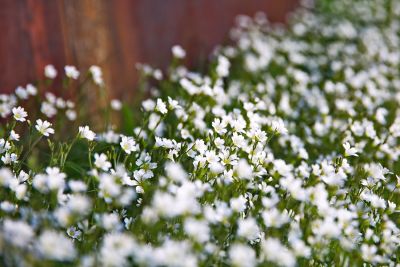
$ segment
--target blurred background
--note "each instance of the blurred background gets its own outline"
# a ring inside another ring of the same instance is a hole
[[[253,15],[259,11],[263,11],[272,22],[285,22],[286,15],[297,7],[299,0],[130,0],[0,0],[0,30],[2,34],[0,38],[0,93],[12,93],[19,84],[23,86],[42,78],[44,65],[52,64],[61,72],[65,64],[76,65],[79,70],[85,70],[92,65],[98,65],[103,68],[105,82],[111,96],[120,98],[133,95],[138,77],[135,63],[145,63],[164,69],[171,59],[171,47],[176,44],[181,45],[187,52],[186,64],[191,67],[201,64],[206,61],[213,48],[219,44],[226,43],[230,29],[234,24],[235,17],[240,14]]]

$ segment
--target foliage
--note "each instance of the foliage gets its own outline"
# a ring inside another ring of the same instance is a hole
[[[45,68],[46,82],[17,88],[14,94],[1,96],[0,113],[3,118],[0,134],[0,241],[1,261],[4,266],[349,266],[375,265],[394,266],[400,261],[399,241],[400,167],[400,67],[400,5],[398,1],[317,1],[315,9],[302,8],[292,15],[288,28],[272,25],[261,13],[252,18],[240,16],[231,34],[234,44],[218,48],[206,73],[191,72],[180,64],[186,53],[179,45],[172,48],[174,59],[167,73],[144,65],[140,69],[146,79],[141,83],[152,95],[140,107],[140,122],[130,106],[115,100],[100,110],[104,120],[87,127],[88,102],[73,103],[44,91],[59,74],[51,64]],[[99,99],[107,98],[101,70],[94,65],[83,75],[74,66],[66,66],[63,85],[79,84],[83,91],[88,82],[97,85]],[[122,123],[120,131],[111,122],[112,115],[120,115]],[[40,110],[26,112],[23,106],[40,105]]]

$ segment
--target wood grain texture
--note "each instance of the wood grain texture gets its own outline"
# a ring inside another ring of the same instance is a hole
[[[241,14],[253,15],[258,11],[264,11],[272,22],[284,22],[286,14],[297,6],[298,0],[282,0],[278,1],[264,0],[136,0],[0,0],[0,92],[11,92],[19,85],[23,85],[43,77],[43,67],[47,64],[53,64],[61,71],[65,64],[75,64],[81,69],[87,69],[90,65],[97,64],[103,68],[107,87],[112,95],[119,97],[130,96],[134,92],[137,79],[136,62],[146,63],[163,68],[167,65],[171,58],[170,47],[180,43],[188,52],[188,64],[192,66],[207,60],[210,51],[217,45],[225,41],[232,26],[236,15]]]

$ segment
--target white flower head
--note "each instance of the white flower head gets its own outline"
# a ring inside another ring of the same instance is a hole
[[[216,71],[219,77],[225,77],[229,75],[230,62],[229,61],[225,56],[220,55],[218,58],[218,63],[216,69]]]
[[[1,158],[1,159],[5,165],[9,165],[15,163],[19,162],[18,161],[18,157],[17,154],[13,153],[6,152]]]
[[[93,141],[96,136],[96,134],[92,131],[90,130],[89,126],[83,126],[79,127],[79,132],[78,132],[80,137],[83,138],[84,138],[90,141]]]
[[[19,141],[20,135],[18,134],[13,130],[11,130],[10,135],[10,140],[17,141]]]
[[[110,162],[108,161],[107,156],[103,153],[100,154],[96,153],[95,152],[94,159],[95,157],[95,161],[94,163],[96,167],[103,170],[104,171],[108,171],[111,167],[112,166]]]
[[[132,138],[134,137],[122,136],[122,139],[120,143],[121,148],[126,152],[124,153],[130,154],[138,150],[135,140]]]
[[[180,59],[184,58],[186,56],[186,52],[182,47],[178,45],[174,45],[171,50],[174,57]]]
[[[113,99],[112,101],[111,99],[110,105],[113,110],[117,111],[121,110],[122,106],[122,105],[121,101],[117,99]]]
[[[278,118],[271,121],[271,126],[272,130],[273,130],[278,133],[284,135],[288,133],[288,131],[282,119]]]
[[[20,86],[18,86],[15,91],[15,93],[19,98],[24,100],[28,99],[29,95],[27,90]]]
[[[53,125],[51,123],[47,121],[43,121],[40,119],[39,118],[36,122],[35,128],[43,135],[47,137],[51,134],[54,134],[54,129],[50,127]]]
[[[168,110],[166,106],[165,101],[164,103],[161,99],[157,99],[156,110],[157,111],[161,113],[161,114],[165,114],[169,111]]]
[[[44,69],[44,73],[45,77],[50,78],[48,79],[52,79],[56,78],[57,74],[57,71],[53,65],[46,65]]]
[[[37,94],[37,89],[34,85],[30,84],[29,83],[26,87],[26,90],[28,94],[33,96]]]
[[[12,109],[12,112],[15,120],[22,122],[26,121],[27,113],[24,109],[23,107],[16,107]]]
[[[89,68],[89,71],[93,79],[94,83],[100,86],[103,86],[104,84],[103,76],[101,68],[98,66],[97,66],[94,65]]]
[[[222,135],[226,133],[227,131],[227,122],[224,120],[220,120],[219,118],[215,118],[213,122],[212,121],[212,126],[217,134]]]
[[[353,156],[357,157],[359,155],[357,154],[358,150],[354,147],[351,147],[350,143],[349,142],[345,142],[343,145],[343,146],[345,150],[345,156]]]
[[[22,248],[28,246],[31,241],[32,241],[34,236],[34,232],[30,225],[29,225],[22,221],[14,221],[9,219],[5,219],[3,223],[3,227],[2,232],[3,230],[5,240],[6,240],[17,247]]]
[[[79,78],[80,73],[75,66],[68,65],[64,67],[65,73],[67,77],[75,80]]]
[[[72,240],[71,240],[64,235],[53,230],[47,230],[42,233],[37,241],[36,245],[38,250],[43,257],[50,259],[62,261],[66,261],[73,260],[76,255],[76,251],[73,244]]]
[[[156,105],[155,101],[152,99],[147,99],[142,102],[142,106],[145,111],[150,111],[154,110],[154,109]]]

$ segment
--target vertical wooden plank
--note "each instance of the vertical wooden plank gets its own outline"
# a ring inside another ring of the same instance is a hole
[[[0,92],[10,92],[14,90],[16,86],[32,82],[43,76],[43,69],[45,65],[50,63],[60,67],[66,63],[62,36],[60,32],[61,27],[59,17],[57,1],[34,0],[28,0],[10,1],[4,0],[0,2],[0,29],[3,36],[0,42]]]
[[[44,65],[52,63],[61,71],[64,64],[73,64],[82,69],[86,69],[93,64],[99,65],[103,68],[106,82],[114,96],[131,96],[138,78],[135,66],[137,62],[148,63],[157,67],[166,67],[170,59],[170,47],[175,44],[181,44],[188,52],[189,64],[194,67],[206,59],[214,46],[224,42],[237,14],[253,15],[260,10],[266,12],[272,21],[283,21],[286,13],[296,6],[297,0],[268,1],[262,0],[245,1],[241,0],[198,0],[194,1],[180,0],[120,0],[116,1],[100,0],[0,0],[0,30],[3,34],[0,38],[0,92],[10,92],[18,85],[33,81],[42,77]]]
[[[14,90],[17,85],[14,81],[18,80],[22,83],[28,82],[35,74],[32,67],[34,62],[31,56],[33,52],[29,43],[29,38],[28,34],[24,28],[24,22],[26,19],[25,13],[27,8],[25,2],[21,1],[17,1],[13,2],[9,1],[2,1],[0,11],[0,30],[2,34],[0,44],[0,92],[10,92]]]

